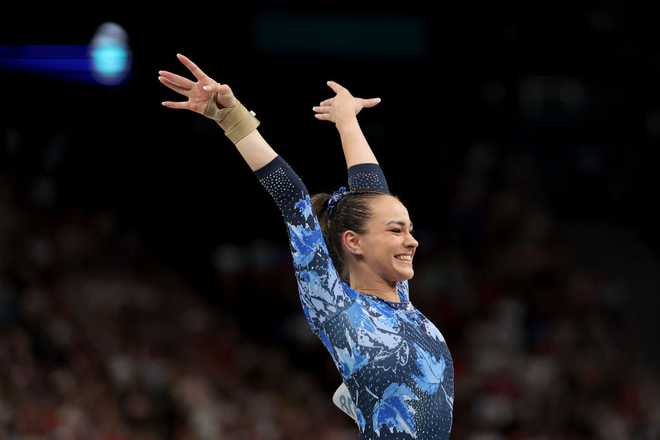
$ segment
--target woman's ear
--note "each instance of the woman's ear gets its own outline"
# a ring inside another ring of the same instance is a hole
[[[361,246],[362,244],[361,237],[356,233],[350,230],[346,230],[342,235],[342,245],[346,252],[354,256],[363,254]]]

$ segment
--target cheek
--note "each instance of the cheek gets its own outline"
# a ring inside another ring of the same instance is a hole
[[[384,235],[372,235],[367,238],[364,243],[365,244],[364,249],[366,259],[376,262],[385,258],[390,254],[391,245],[390,241],[388,241],[392,239]]]
[[[377,253],[381,258],[385,258],[389,259],[393,257],[397,250],[401,248],[400,244],[397,241],[396,237],[389,235],[385,235],[380,237],[379,237],[376,243],[377,248]]]

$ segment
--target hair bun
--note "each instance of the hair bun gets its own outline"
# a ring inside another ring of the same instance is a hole
[[[343,197],[350,192],[345,186],[341,186],[340,188],[333,192],[329,199],[327,203],[327,214],[329,218],[331,216],[336,206]]]

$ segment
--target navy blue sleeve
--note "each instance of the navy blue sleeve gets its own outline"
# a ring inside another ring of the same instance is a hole
[[[318,335],[322,324],[351,304],[355,298],[350,297],[350,291],[345,291],[331,258],[316,215],[313,210],[310,196],[307,189],[300,178],[282,157],[278,156],[269,163],[255,172],[256,176],[271,196],[279,209],[286,224],[300,298],[305,316],[313,332]]]
[[[376,191],[390,194],[387,182],[383,172],[379,164],[373,163],[364,163],[351,166],[348,170],[348,177],[349,189],[352,191]]]
[[[363,163],[349,167],[348,172],[348,177],[349,187],[351,191],[376,191],[390,194],[387,181],[381,167],[376,163]],[[397,282],[397,289],[400,295],[404,300],[409,301],[409,284],[407,280]]]

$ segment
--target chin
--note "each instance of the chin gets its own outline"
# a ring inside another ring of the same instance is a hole
[[[415,270],[411,269],[408,271],[397,271],[396,276],[396,281],[404,281],[412,279],[414,275],[414,271]]]

